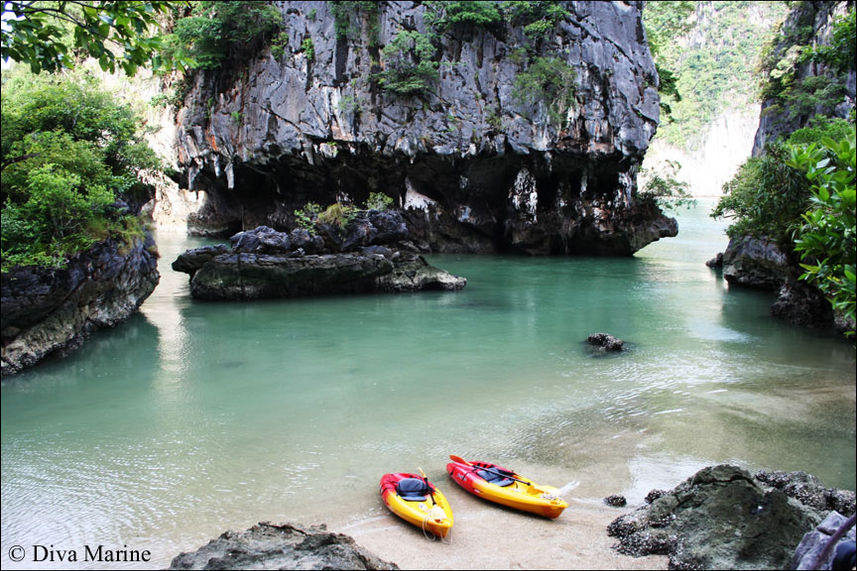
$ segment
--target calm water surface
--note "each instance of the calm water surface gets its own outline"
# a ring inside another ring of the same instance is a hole
[[[383,472],[423,470],[443,488],[450,485],[444,469],[448,454],[495,461],[565,489],[570,497],[597,498],[617,492],[638,503],[650,489],[672,487],[705,465],[727,461],[752,469],[806,470],[830,486],[855,488],[855,353],[851,346],[832,337],[783,325],[768,316],[771,294],[734,290],[703,263],[726,246],[723,225],[706,217],[711,203],[701,202],[697,210],[679,212],[680,236],[653,244],[629,259],[540,259],[509,257],[431,256],[432,263],[468,278],[464,291],[244,303],[203,303],[190,299],[187,278],[168,267],[178,253],[201,242],[170,234],[159,235],[161,283],[136,317],[115,330],[99,333],[74,355],[2,381],[2,567],[81,567],[79,563],[33,561],[33,545],[82,553],[85,546],[152,551],[151,562],[126,567],[165,567],[178,552],[196,548],[227,529],[243,529],[260,520],[322,522],[344,529],[385,513],[376,489]],[[626,340],[630,350],[618,356],[593,357],[582,340],[601,330]],[[13,544],[28,550],[21,564],[8,557]]]

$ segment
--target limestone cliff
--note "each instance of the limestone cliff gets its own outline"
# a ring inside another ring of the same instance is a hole
[[[792,96],[790,100],[781,93],[773,93],[763,101],[758,129],[755,136],[752,155],[759,156],[764,153],[764,148],[767,143],[787,136],[793,132],[810,124],[811,119],[817,115],[846,118],[854,110],[857,99],[857,73],[854,69],[837,70],[827,63],[809,58],[796,61],[801,43],[811,46],[830,45],[835,19],[854,9],[852,1],[839,1],[803,2],[796,5],[783,25],[781,38],[773,48],[771,58],[777,62],[778,80],[784,84],[783,91],[789,90],[798,96],[802,90],[813,97],[806,96],[803,103],[798,97]],[[789,70],[791,65],[792,72],[783,74],[782,69]],[[779,78],[784,75],[788,78],[788,83]]]
[[[678,233],[675,220],[666,217],[651,203],[637,204],[636,174],[659,120],[658,80],[641,23],[642,2],[561,2],[566,15],[535,41],[510,21],[488,27],[459,23],[436,35],[434,42],[440,74],[425,94],[405,95],[384,89],[376,78],[393,64],[383,50],[402,30],[428,32],[426,2],[380,1],[376,13],[353,10],[352,33],[337,34],[331,2],[278,2],[283,19],[282,54],[266,49],[246,61],[245,68],[197,72],[183,106],[177,111],[179,162],[187,189],[206,192],[206,203],[188,222],[192,234],[226,234],[263,224],[283,230],[294,228],[294,210],[311,201],[325,205],[341,199],[361,203],[374,191],[392,196],[406,217],[414,239],[432,251],[629,255],[655,240]],[[568,98],[561,101],[521,97],[515,82],[541,58],[558,58],[567,68]]]
[[[154,290],[160,278],[157,268],[157,253],[151,233],[137,240],[130,245],[108,239],[73,257],[63,269],[49,269],[18,267],[0,277],[2,284],[2,356],[0,370],[3,375],[11,374],[33,365],[50,355],[64,355],[78,348],[89,334],[97,329],[115,326],[130,317]]]

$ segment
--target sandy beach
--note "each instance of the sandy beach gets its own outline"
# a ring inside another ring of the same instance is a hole
[[[617,541],[606,533],[607,524],[632,508],[615,508],[605,505],[601,498],[569,498],[569,508],[555,521],[496,506],[451,488],[448,498],[456,505],[454,526],[450,535],[442,541],[425,537],[421,530],[388,513],[332,530],[351,535],[358,543],[383,559],[397,564],[404,569],[667,569],[667,556],[654,556],[638,558],[621,555],[610,547]]]

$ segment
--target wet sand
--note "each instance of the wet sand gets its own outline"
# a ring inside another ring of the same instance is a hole
[[[667,556],[654,556],[638,558],[621,555],[610,547],[618,541],[606,534],[607,524],[632,508],[611,508],[599,498],[569,498],[569,506],[559,518],[551,520],[500,507],[461,492],[450,490],[449,499],[456,506],[454,526],[449,536],[442,541],[425,537],[422,530],[404,522],[389,512],[377,517],[357,522],[332,530],[350,535],[361,545],[383,559],[397,564],[404,569],[667,569]]]

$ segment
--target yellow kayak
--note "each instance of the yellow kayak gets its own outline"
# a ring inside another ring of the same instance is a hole
[[[487,462],[469,462],[457,456],[450,456],[451,462],[447,464],[447,471],[452,479],[466,490],[487,500],[516,509],[550,518],[557,518],[569,504],[559,496],[559,490],[555,487],[535,483],[531,480],[512,471]]]
[[[443,494],[423,476],[407,473],[392,473],[383,475],[380,482],[380,492],[384,502],[391,511],[399,517],[423,530],[441,538],[445,538],[453,526],[453,515],[450,505]]]

